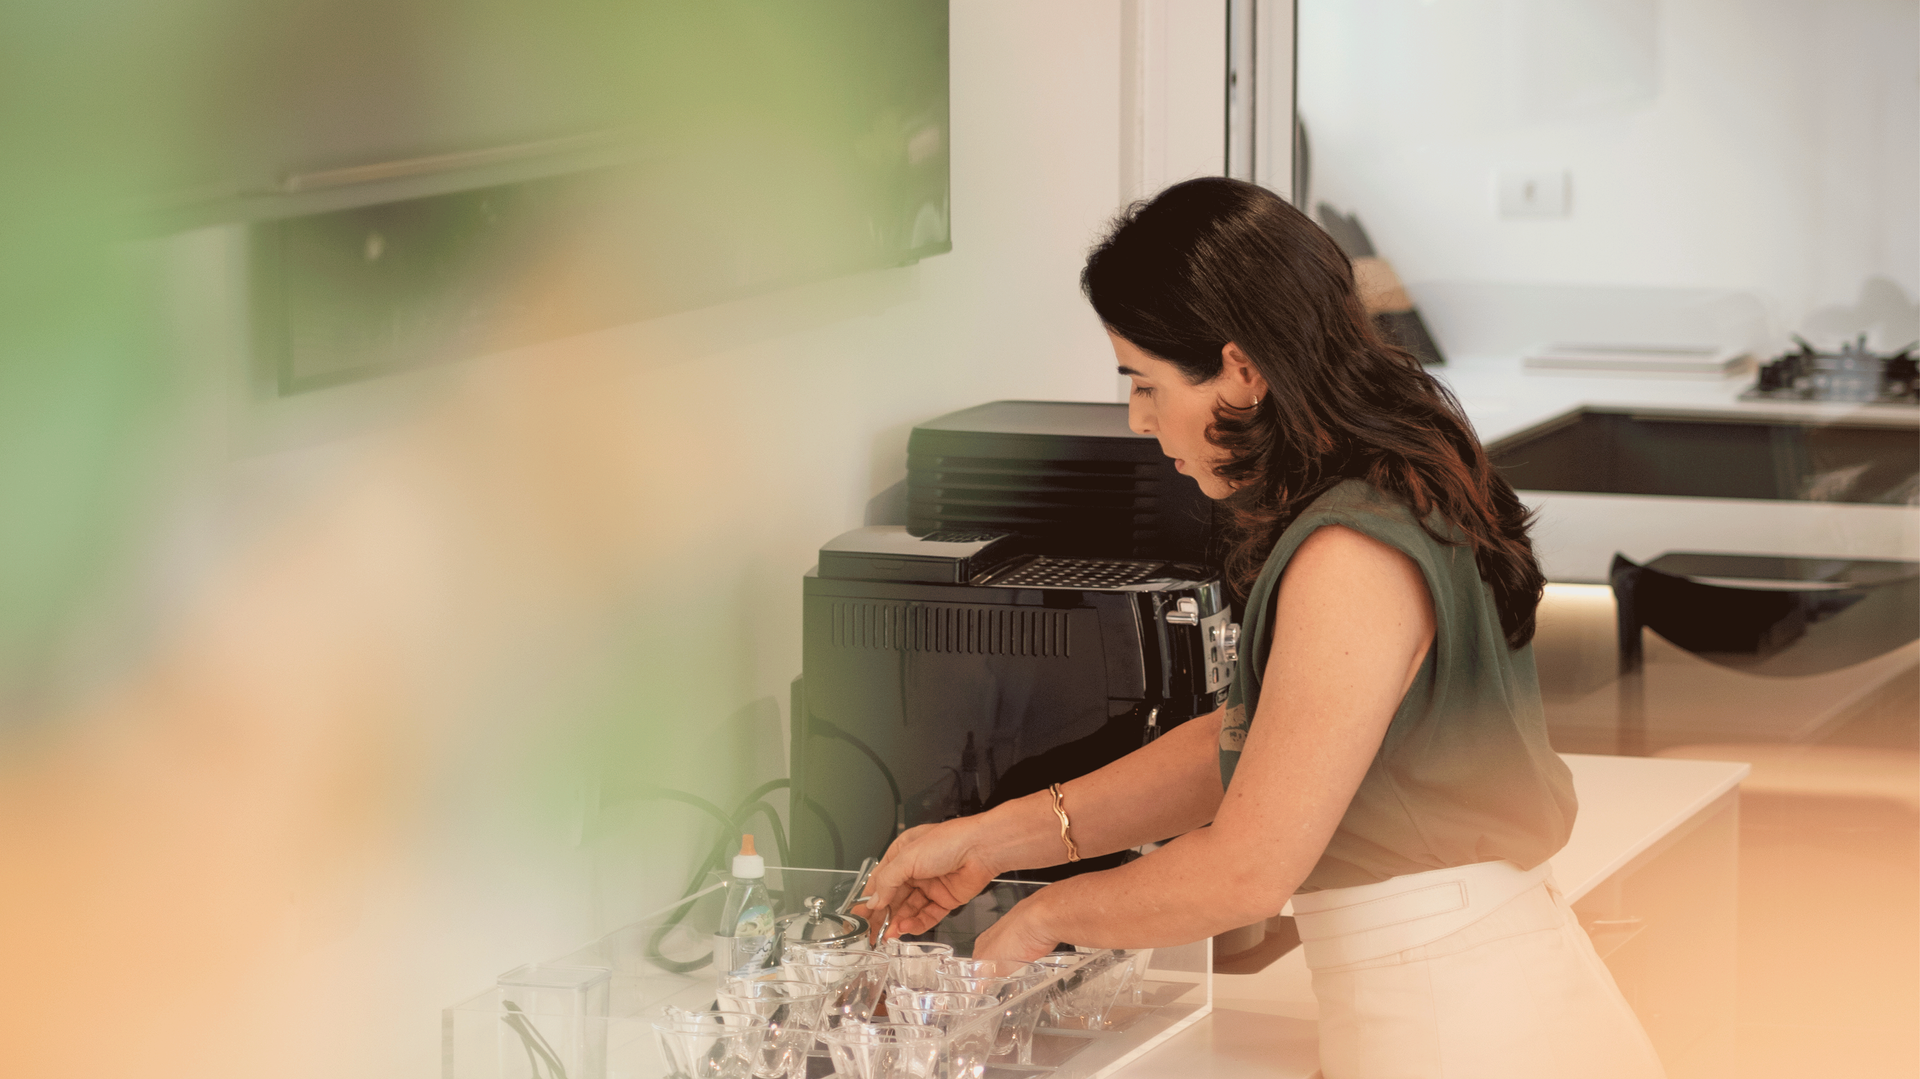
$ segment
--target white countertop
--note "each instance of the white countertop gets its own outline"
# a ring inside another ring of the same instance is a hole
[[[1570,900],[1577,899],[1738,784],[1751,770],[1745,763],[1576,755],[1563,755],[1572,772],[1581,810],[1568,845],[1552,859],[1554,877]],[[1214,975],[1214,1011],[1119,1072],[1126,1079],[1307,1079],[1317,1071],[1316,1009],[1301,951],[1297,949],[1257,975]]]
[[[1762,421],[1773,418],[1910,427],[1920,431],[1920,408],[1899,405],[1739,400],[1739,395],[1753,383],[1752,371],[1730,378],[1607,376],[1527,371],[1518,355],[1450,357],[1448,363],[1429,369],[1454,391],[1483,441],[1490,443],[1525,430],[1566,411],[1583,406],[1608,409],[1738,413]]]
[[[1549,581],[1604,582],[1615,551],[1642,562],[1674,550],[1884,559],[1920,559],[1920,509],[1908,506],[1522,491],[1523,500],[1540,512],[1534,530],[1535,546]],[[1920,434],[1920,409],[1909,406],[1738,400],[1753,375],[1713,379],[1591,376],[1527,372],[1518,356],[1453,358],[1433,371],[1456,393],[1481,439],[1489,443],[1523,431],[1579,407],[1620,410],[1734,414],[1759,420],[1784,419],[1910,427]]]
[[[1734,787],[1752,771],[1750,763],[1574,754],[1561,754],[1571,770],[1580,807],[1574,830],[1566,846],[1551,859],[1555,881],[1571,903],[1580,899],[1646,849]]]

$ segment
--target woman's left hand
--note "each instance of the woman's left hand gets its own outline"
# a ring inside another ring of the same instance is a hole
[[[1059,941],[1059,937],[1047,929],[1043,897],[1048,889],[1043,890],[1019,902],[1004,916],[987,929],[975,942],[973,956],[978,959],[1011,959],[1030,961],[1052,952]]]

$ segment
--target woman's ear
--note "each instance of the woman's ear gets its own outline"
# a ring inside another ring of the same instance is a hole
[[[1227,385],[1234,388],[1233,403],[1241,407],[1264,398],[1269,390],[1265,379],[1246,354],[1237,344],[1230,342],[1223,347],[1222,354],[1223,364],[1221,373]],[[1239,399],[1244,394],[1246,400]]]

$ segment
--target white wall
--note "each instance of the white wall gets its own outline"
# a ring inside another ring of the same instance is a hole
[[[1226,162],[1226,114],[1225,55],[1227,35],[1227,3],[1223,0],[1120,0],[1120,193],[1123,203],[1147,197],[1169,185],[1198,175],[1224,175]]]
[[[910,427],[951,410],[998,398],[1113,399],[1112,354],[1076,287],[1080,261],[1121,200],[1121,3],[1074,0],[962,0],[952,6],[952,252],[914,266],[853,276],[406,376],[275,401],[248,387],[241,235],[220,228],[174,239],[164,255],[187,351],[206,367],[211,390],[203,442],[225,445],[231,461],[185,483],[171,541],[155,546],[155,571],[172,577],[149,617],[161,641],[202,602],[275,611],[298,626],[242,625],[241,638],[295,666],[262,692],[321,708],[356,677],[323,654],[371,649],[407,686],[403,703],[346,751],[336,725],[321,724],[303,754],[360,761],[377,790],[348,855],[316,860],[287,898],[293,943],[263,959],[263,999],[295,1002],[257,1029],[288,1075],[437,1076],[438,1010],[485,988],[506,968],[559,954],[673,899],[714,829],[690,810],[632,796],[647,783],[682,789],[728,807],[755,783],[784,774],[788,684],[800,669],[800,579],[823,541],[870,518],[873,500],[903,479]],[[1194,3],[1160,13],[1195,59],[1159,86],[1170,131],[1154,161],[1170,179],[1219,169],[1221,46],[1205,38],[1217,5]],[[241,565],[291,568],[328,606],[313,615],[267,597],[248,607]],[[234,654],[211,665],[230,672],[265,662]],[[536,261],[525,270],[528,290],[548,289]]]
[[[1381,252],[1409,283],[1452,281],[1733,289],[1757,292],[1773,310],[1775,337],[1802,328],[1835,342],[1843,331],[1873,328],[1880,347],[1897,347],[1916,336],[1915,296],[1920,294],[1920,7],[1904,0],[1301,0],[1300,99],[1312,146],[1312,197],[1358,213]],[[1572,216],[1553,220],[1497,220],[1492,203],[1492,173],[1502,165],[1543,165],[1572,171]],[[1848,313],[1876,277],[1870,312]]]

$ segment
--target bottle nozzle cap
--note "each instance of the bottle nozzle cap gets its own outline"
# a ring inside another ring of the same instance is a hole
[[[756,853],[753,834],[743,834],[739,855],[735,856],[732,862],[732,874],[735,878],[748,879],[765,877],[765,865],[763,857]]]

